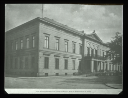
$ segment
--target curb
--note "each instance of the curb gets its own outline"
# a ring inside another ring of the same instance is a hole
[[[111,88],[117,89],[121,89],[119,88],[113,87],[106,84],[103,85],[110,87]]]

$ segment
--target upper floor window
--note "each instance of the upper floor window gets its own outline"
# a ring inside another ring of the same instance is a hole
[[[69,41],[65,40],[65,52],[68,52],[68,42]]]
[[[11,44],[11,48],[13,51],[13,41]]]
[[[27,44],[26,45],[28,49],[29,47],[29,38],[27,38]]]
[[[79,53],[82,54],[82,44],[80,44]]]
[[[73,42],[73,53],[75,53],[75,48],[76,44],[77,43]]]
[[[49,36],[45,36],[45,41],[44,46],[45,48],[49,48]]]
[[[35,45],[35,36],[32,36],[32,46],[34,49]]]
[[[59,50],[59,40],[60,39],[56,38],[55,49],[58,50]]]
[[[90,55],[90,49],[91,48],[87,47],[87,54]]]
[[[18,42],[16,40],[16,51],[18,48]]]
[[[21,45],[21,49],[23,49],[23,40],[21,40],[21,44],[19,45]]]

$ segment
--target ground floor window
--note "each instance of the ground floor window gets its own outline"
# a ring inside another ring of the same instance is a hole
[[[28,57],[26,57],[25,60],[25,68],[28,68]]]
[[[55,58],[55,69],[59,69],[59,58]]]
[[[15,68],[16,70],[18,65],[17,64],[17,61],[18,63],[17,58],[15,58]]]
[[[73,66],[73,70],[75,70],[75,60],[72,60]]]
[[[68,69],[68,61],[69,60],[65,59],[65,63],[64,66],[65,64],[65,69]]]
[[[31,68],[34,68],[35,62],[35,57],[32,57],[31,60]]]
[[[44,57],[44,68],[47,69],[49,68],[49,57]]]

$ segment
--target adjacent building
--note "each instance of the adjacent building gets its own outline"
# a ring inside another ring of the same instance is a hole
[[[40,18],[38,17],[6,32],[5,45],[6,52],[5,53],[5,73],[8,74],[23,76],[38,76],[59,75],[66,75],[73,74],[79,71],[80,70],[84,73],[90,73],[97,72],[101,70],[116,70],[120,71],[121,70],[119,65],[112,65],[111,63],[111,59],[109,59],[105,57],[106,53],[109,48],[97,35],[94,30],[93,34],[86,35],[83,31],[79,31],[62,24],[48,18]]]

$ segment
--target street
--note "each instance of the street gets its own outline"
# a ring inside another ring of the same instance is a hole
[[[38,88],[36,89],[114,89],[111,87],[104,84],[110,83],[108,84],[121,84],[122,82],[121,78],[119,78],[115,76],[99,76],[101,77],[93,76],[88,77],[82,76],[49,76],[47,77],[5,77],[5,86],[3,87],[8,88],[21,88],[28,89],[32,88],[34,89]],[[123,88],[121,87],[123,86],[119,87],[119,88]]]

